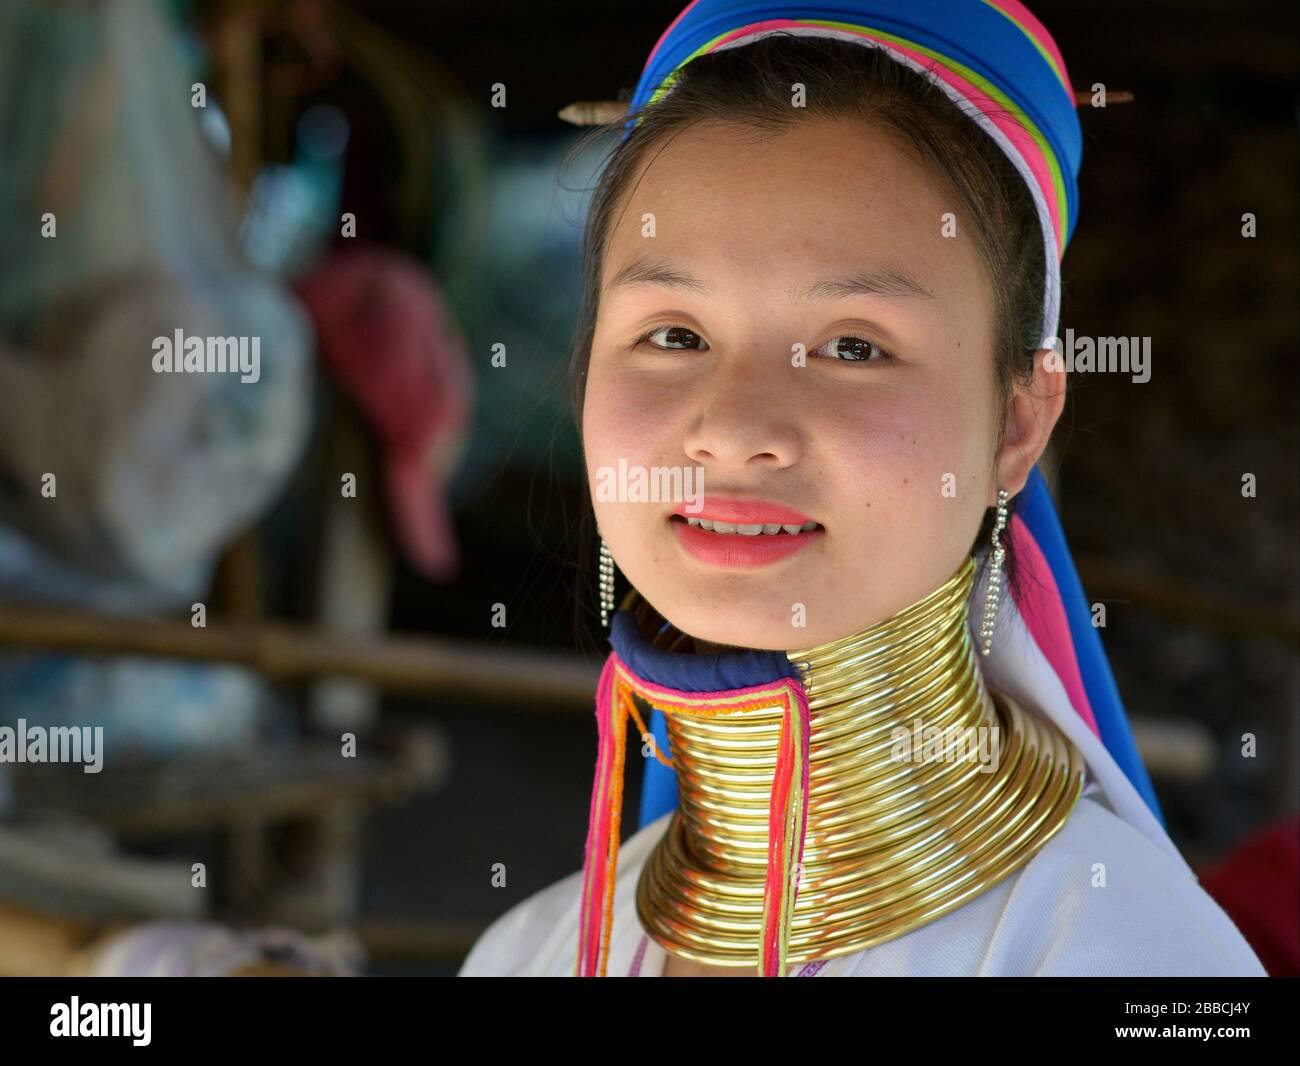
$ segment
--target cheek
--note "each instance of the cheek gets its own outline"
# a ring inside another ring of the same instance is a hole
[[[961,529],[971,514],[982,513],[988,457],[982,415],[954,382],[922,381],[918,380],[862,393],[850,407],[841,398],[827,397],[821,409],[828,418],[824,440],[828,441],[826,478],[853,521],[879,531],[888,530],[900,544],[951,526]]]
[[[651,468],[684,462],[674,416],[680,404],[654,382],[623,367],[613,368],[594,355],[583,407],[583,443],[590,493],[598,525],[620,565],[635,583],[656,564],[661,547],[654,538],[644,536],[646,519],[652,514],[645,504],[607,498],[597,488],[603,484],[615,484],[620,463],[630,468]]]
[[[652,466],[667,462],[682,462],[680,440],[675,453],[670,447],[683,395],[682,390],[665,389],[662,382],[649,375],[640,375],[626,368],[616,369],[607,358],[593,356],[583,408],[583,444],[590,476],[598,466],[615,466],[621,458],[631,465]]]

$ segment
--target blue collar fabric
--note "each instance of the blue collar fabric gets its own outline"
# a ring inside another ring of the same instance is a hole
[[[634,673],[648,682],[684,691],[699,693],[723,691],[764,684],[784,678],[799,679],[798,671],[784,652],[749,649],[737,649],[714,654],[667,651],[653,647],[641,630],[631,610],[617,611],[612,619],[609,641],[619,656]]]

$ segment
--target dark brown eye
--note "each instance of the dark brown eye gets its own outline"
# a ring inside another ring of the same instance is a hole
[[[693,331],[684,327],[676,326],[663,326],[650,331],[641,338],[642,342],[650,343],[654,346],[668,350],[694,350],[696,347],[692,340],[702,342],[703,338]],[[652,339],[664,334],[665,339],[663,343],[657,343]]]
[[[827,351],[826,357],[846,361],[877,361],[890,358],[889,353],[873,342],[857,336],[847,335],[834,338],[816,351]]]

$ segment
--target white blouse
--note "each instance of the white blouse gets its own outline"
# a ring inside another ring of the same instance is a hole
[[[794,968],[796,976],[1267,976],[1259,960],[1227,915],[1198,883],[1188,868],[1112,812],[1094,780],[1062,827],[1026,865],[965,905],[893,940],[853,954]],[[571,976],[575,964],[582,875],[580,870],[513,907],[479,937],[458,976]],[[665,814],[630,837],[620,848],[608,964],[608,976],[662,976],[666,951],[643,932],[636,913],[635,887],[645,860],[665,831],[671,814]]]

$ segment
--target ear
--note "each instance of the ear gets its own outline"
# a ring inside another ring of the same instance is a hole
[[[1051,347],[1034,352],[1034,372],[1032,380],[1015,383],[1009,405],[1004,439],[995,458],[996,480],[988,506],[995,506],[997,488],[1003,488],[1013,497],[1023,490],[1033,466],[1045,448],[1055,425],[1063,410],[1066,392],[1066,371],[1059,354]]]

